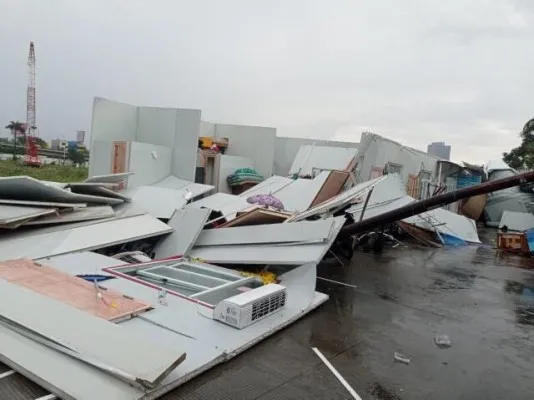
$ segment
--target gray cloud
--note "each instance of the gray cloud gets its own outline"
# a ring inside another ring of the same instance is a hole
[[[86,3],[67,0],[0,0],[0,15],[7,15],[0,27],[0,121],[25,118],[26,55],[29,40],[35,40],[37,57],[37,117],[41,135],[49,139],[60,135],[72,137],[76,129],[90,129],[92,96],[103,96],[135,104],[201,108],[205,120],[279,127],[279,135],[357,140],[365,127],[412,146],[425,148],[428,142],[441,139],[453,145],[453,158],[479,162],[496,157],[518,143],[518,132],[534,111],[528,90],[533,84],[534,53],[529,51],[534,35],[534,4],[527,0],[404,0],[401,8],[397,0],[347,0],[327,1],[173,0],[94,0]]]

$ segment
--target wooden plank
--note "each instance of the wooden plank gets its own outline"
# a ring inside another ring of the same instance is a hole
[[[4,280],[0,280],[0,316],[11,324],[22,327],[28,331],[34,333],[79,355],[80,359],[91,360],[86,362],[102,370],[102,366],[133,376],[138,383],[148,388],[152,388],[156,386],[185,359],[185,353],[177,349],[170,349],[117,325],[51,298],[42,295],[28,289]]]
[[[258,225],[212,229],[202,231],[197,240],[194,246],[215,246],[244,245],[263,244],[267,245],[279,243],[313,243],[324,242],[329,238],[334,222],[333,218],[323,220],[286,223],[280,224]]]
[[[0,262],[0,278],[51,298],[55,299],[101,318],[111,321],[119,320],[125,317],[145,311],[152,308],[150,304],[138,301],[130,297],[126,297],[117,291],[110,289],[98,288],[93,284],[82,279],[50,267],[42,265],[27,259]],[[97,298],[98,291],[102,294],[102,298]]]

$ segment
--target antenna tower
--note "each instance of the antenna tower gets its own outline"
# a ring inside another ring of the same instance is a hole
[[[28,69],[27,105],[27,128],[25,146],[25,158],[24,160],[25,164],[33,166],[41,166],[41,161],[38,154],[38,149],[35,140],[37,134],[36,119],[36,92],[35,85],[36,65],[34,43],[30,42],[27,65]]]

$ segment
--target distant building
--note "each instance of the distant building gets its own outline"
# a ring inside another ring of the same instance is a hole
[[[60,138],[51,140],[51,149],[56,150],[64,150],[62,149],[68,148],[68,141],[63,139],[58,139]]]
[[[76,133],[76,141],[79,143],[83,143],[85,138],[85,131],[81,130],[78,130]]]
[[[429,144],[427,148],[427,153],[434,156],[447,160],[450,160],[451,145],[447,145],[443,142],[434,142],[430,144]]]

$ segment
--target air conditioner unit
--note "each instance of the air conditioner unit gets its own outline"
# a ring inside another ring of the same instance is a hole
[[[214,311],[214,319],[218,320],[239,329],[242,329],[282,309],[286,305],[287,295],[287,291],[284,286],[277,284],[268,284],[225,299],[218,303]]]

